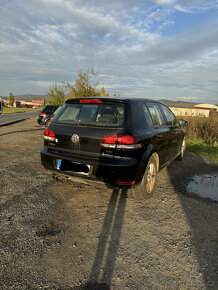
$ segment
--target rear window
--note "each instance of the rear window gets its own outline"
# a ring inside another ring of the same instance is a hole
[[[117,127],[122,126],[124,122],[125,110],[126,105],[122,104],[85,104],[77,103],[75,104],[65,104],[60,112],[54,117],[53,122],[71,124],[85,125],[96,126]]]
[[[57,110],[58,106],[47,106],[41,111],[49,114],[52,114]]]

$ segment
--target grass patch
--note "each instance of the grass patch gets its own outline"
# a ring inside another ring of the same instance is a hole
[[[16,113],[20,113],[32,111],[37,111],[40,109],[36,108],[3,108],[3,114]]]
[[[187,138],[186,141],[186,146],[187,151],[190,151],[204,156],[208,157],[213,161],[218,164],[218,143],[216,142],[212,143],[214,144],[209,144],[205,143],[202,139],[194,138]]]

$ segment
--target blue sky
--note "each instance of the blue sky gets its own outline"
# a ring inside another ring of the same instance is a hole
[[[78,72],[87,70],[92,65],[97,73],[96,80],[111,94],[118,93],[122,96],[143,97],[157,99],[164,98],[174,100],[193,101],[203,103],[218,103],[218,0],[195,0],[191,1],[185,0],[133,0],[47,0],[0,0],[0,95],[7,96],[11,92],[16,95],[28,93],[35,94],[46,94],[52,84],[64,81],[73,83],[77,77]]]

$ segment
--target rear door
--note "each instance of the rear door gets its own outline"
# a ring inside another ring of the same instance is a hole
[[[146,105],[153,121],[154,135],[152,139],[152,142],[154,146],[156,151],[158,152],[160,160],[160,167],[164,166],[167,163],[171,160],[172,156],[172,146],[171,144],[172,140],[170,131],[168,126],[165,125],[165,121],[163,117],[162,113],[158,105],[158,103],[146,103]]]
[[[180,125],[179,127],[178,122],[175,116],[169,108],[162,104],[160,104],[160,106],[163,112],[165,118],[165,122],[166,124],[169,128],[171,134],[172,150],[172,158],[174,158],[180,150],[183,137],[182,131]]]

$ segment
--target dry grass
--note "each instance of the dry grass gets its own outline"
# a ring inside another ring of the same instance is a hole
[[[186,141],[187,145],[187,150],[198,154],[203,155],[208,157],[216,163],[218,163],[218,115],[216,114],[213,115],[209,117],[194,117],[186,116],[181,119],[183,119],[187,120],[189,124],[185,129],[187,132],[187,137]]]
[[[218,141],[218,115],[216,114],[213,115],[209,117],[195,117],[185,116],[184,119],[188,121],[189,125],[185,128],[187,132],[187,137],[190,138],[195,138],[203,140],[206,144],[213,144]]]

